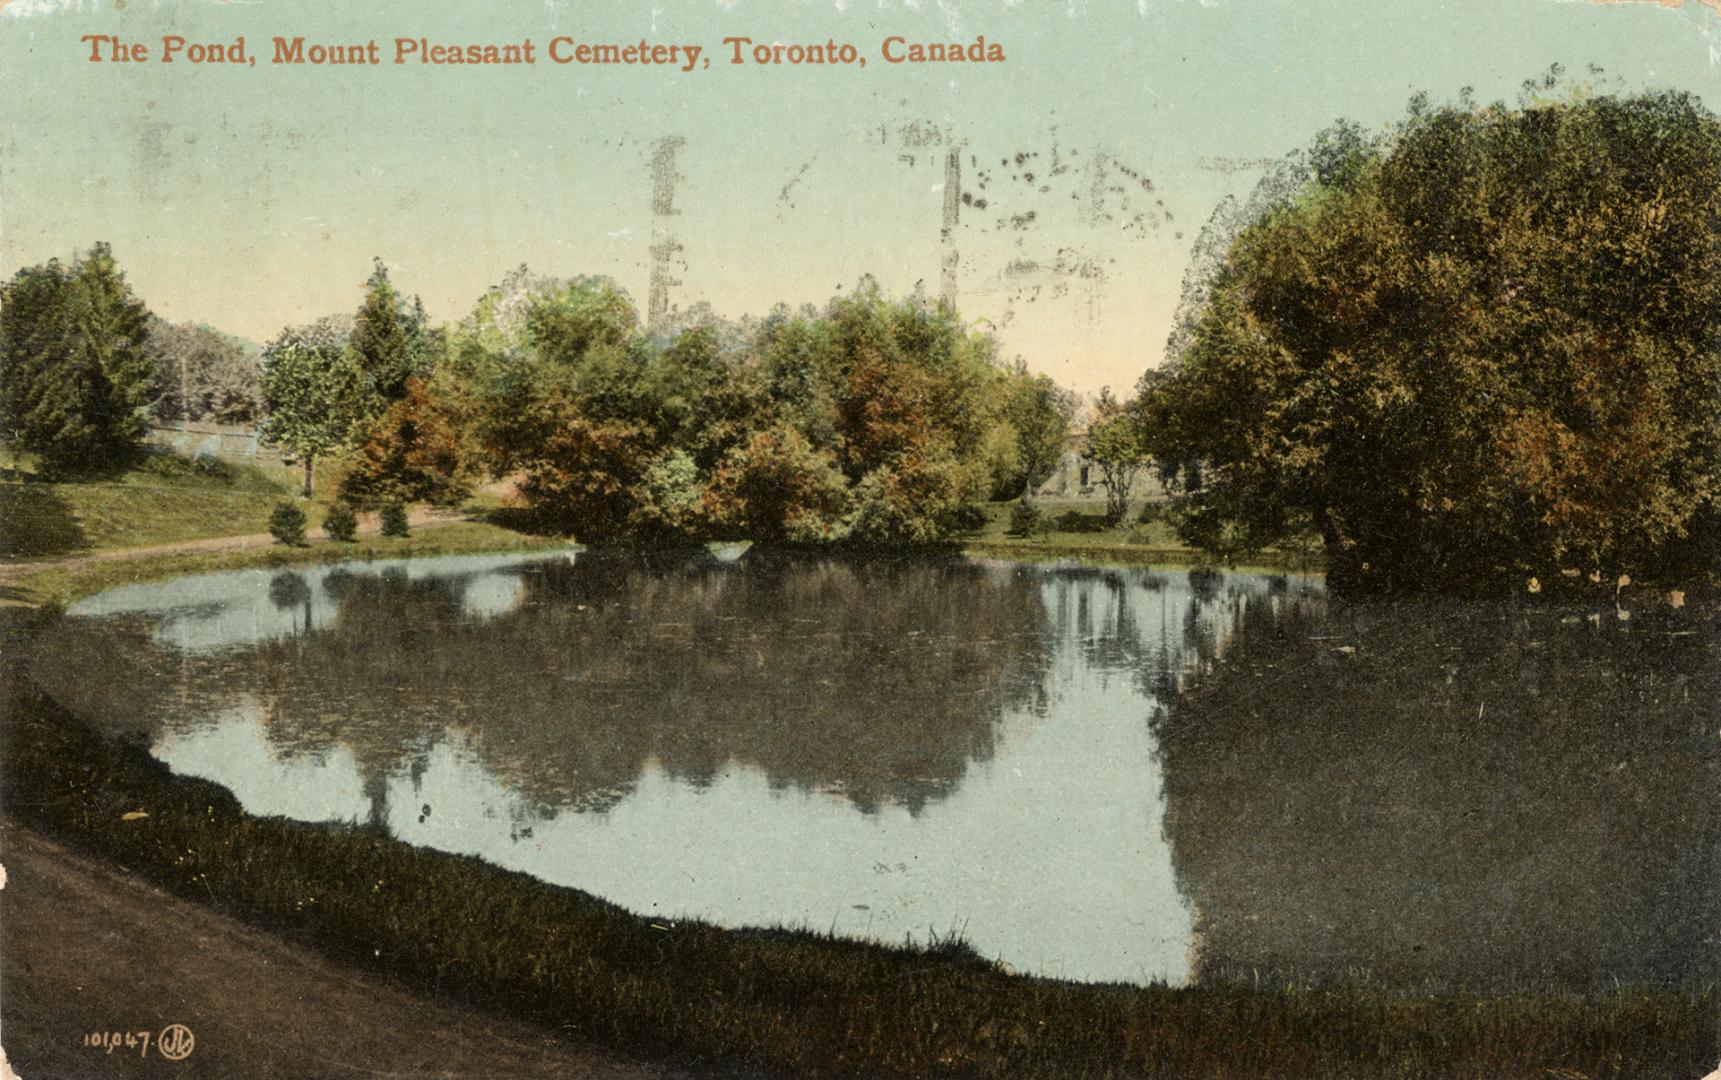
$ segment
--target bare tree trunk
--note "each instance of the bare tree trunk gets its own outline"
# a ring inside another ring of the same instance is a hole
[[[307,454],[304,458],[304,495],[308,500],[313,494],[313,484],[314,456]]]

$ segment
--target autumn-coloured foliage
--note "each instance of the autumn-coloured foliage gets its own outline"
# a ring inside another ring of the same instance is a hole
[[[858,357],[850,369],[841,408],[845,463],[850,470],[864,475],[870,469],[905,457],[927,453],[927,443],[941,433],[931,427],[930,402],[934,381],[932,373],[907,363],[891,362],[875,353]]]
[[[1029,376],[997,366],[990,338],[966,333],[955,313],[919,299],[889,302],[871,282],[821,311],[780,309],[763,321],[732,324],[698,309],[645,332],[621,290],[605,279],[541,280],[520,271],[490,293],[448,339],[449,390],[496,472],[524,472],[520,494],[542,522],[587,540],[731,537],[800,542],[935,541],[950,535],[959,507],[1007,483],[1019,488],[1025,469],[1043,469],[1047,439],[1061,443],[1067,412],[1026,395],[1018,412],[1035,423],[1027,466],[1007,406]]]
[[[627,536],[644,482],[646,465],[654,457],[654,443],[646,429],[620,420],[593,420],[567,409],[554,421],[538,425],[543,437],[530,459],[518,491],[545,524],[587,540]]]
[[[1009,374],[994,363],[995,347],[990,338],[966,334],[954,312],[910,301],[891,303],[871,283],[865,283],[853,296],[831,303],[819,329],[823,348],[812,357],[829,372],[821,382],[831,389],[836,434],[830,443],[851,483],[853,510],[846,538],[865,543],[928,543],[944,538],[960,505],[989,496],[1001,472],[1020,468],[1016,437],[988,439],[990,431],[1011,429],[1007,407],[1015,387],[1028,379],[1024,372]],[[1009,456],[1008,466],[992,457],[1001,452]]]
[[[1139,418],[1162,467],[1183,489],[1183,534],[1218,552],[1260,547],[1304,526],[1323,535],[1335,585],[1365,589],[1447,588],[1558,577],[1561,571],[1673,578],[1712,573],[1721,565],[1721,202],[1721,121],[1686,94],[1528,100],[1517,108],[1467,104],[1431,109],[1421,102],[1391,136],[1369,143],[1349,128],[1321,139],[1307,159],[1306,183],[1237,236],[1177,368],[1145,379]]]
[[[746,444],[731,450],[715,472],[704,493],[704,509],[714,527],[723,534],[752,539],[809,542],[842,538],[844,527],[842,519],[850,503],[844,478],[828,455],[821,454],[793,426],[779,425],[754,433]]]
[[[471,485],[467,458],[460,432],[446,408],[433,397],[423,379],[410,376],[403,385],[400,398],[389,406],[357,449],[353,461],[339,488],[343,499],[357,505],[369,506],[395,502],[426,502],[442,505],[457,504],[469,494]]]

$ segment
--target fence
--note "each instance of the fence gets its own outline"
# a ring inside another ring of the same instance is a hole
[[[259,464],[274,460],[286,460],[278,449],[263,446],[257,429],[246,427],[192,422],[180,424],[153,425],[146,439],[149,444],[164,447],[187,457],[211,456],[230,461]]]

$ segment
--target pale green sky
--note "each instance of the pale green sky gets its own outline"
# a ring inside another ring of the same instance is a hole
[[[1418,88],[1443,101],[1468,84],[1484,99],[1513,98],[1520,83],[1559,61],[1575,72],[1597,63],[1626,89],[1682,87],[1721,107],[1721,15],[1706,7],[1519,0],[1144,0],[1128,4],[661,0],[603,5],[540,0],[428,5],[419,1],[12,0],[0,21],[0,273],[108,239],[137,290],[158,313],[266,340],[283,325],[354,308],[374,254],[440,318],[455,318],[516,263],[546,274],[609,273],[646,307],[652,227],[649,152],[655,138],[681,135],[676,305],[707,301],[728,315],[763,311],[776,301],[820,303],[869,272],[895,292],[940,286],[943,149],[915,135],[957,139],[965,150],[963,189],[988,205],[964,209],[955,237],[963,313],[996,324],[1006,351],[1082,390],[1126,386],[1160,359],[1191,242],[1220,198],[1252,187],[1259,160],[1284,155],[1341,115],[1375,127],[1396,118]],[[445,43],[536,41],[540,62],[519,68],[273,67],[269,42],[277,34],[340,43],[407,36]],[[541,55],[557,34],[593,42],[698,43],[712,64],[698,69],[555,66]],[[851,41],[867,67],[732,67],[721,40],[731,34],[767,41]],[[996,65],[885,65],[878,47],[890,33],[923,40],[1000,41],[1009,59]],[[154,60],[164,33],[219,43],[244,35],[256,66],[200,67]],[[108,33],[152,47],[145,64],[88,63],[84,33]]]

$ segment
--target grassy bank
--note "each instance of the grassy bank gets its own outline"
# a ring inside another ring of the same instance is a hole
[[[1035,502],[1041,512],[1041,526],[1028,535],[1012,534],[1008,525],[1014,502],[988,504],[985,524],[959,539],[963,551],[974,556],[1040,563],[1068,560],[1103,565],[1152,565],[1170,568],[1214,567],[1213,556],[1182,543],[1160,510],[1163,504],[1151,504],[1148,513],[1133,516],[1119,527],[1107,527],[1102,509],[1091,500],[1047,498]],[[1286,572],[1319,572],[1324,565],[1317,545],[1312,543],[1299,549],[1260,552],[1236,568]]]
[[[131,468],[100,477],[58,482],[42,477],[30,456],[0,451],[0,569],[7,559],[27,561],[267,532],[270,512],[282,500],[298,502],[307,514],[307,536],[318,537],[325,511],[335,500],[339,468],[333,463],[318,471],[315,500],[301,500],[300,473],[278,465],[238,465],[210,458],[190,459],[158,449]],[[479,490],[467,500],[465,509],[474,515],[493,511],[503,500],[492,490]]]
[[[39,475],[31,457],[8,454],[0,458],[0,555],[40,558],[125,547],[167,544],[213,536],[264,531],[271,507],[294,492],[279,471],[206,459],[192,460],[158,451],[136,467],[107,476],[71,482],[52,482]]]

